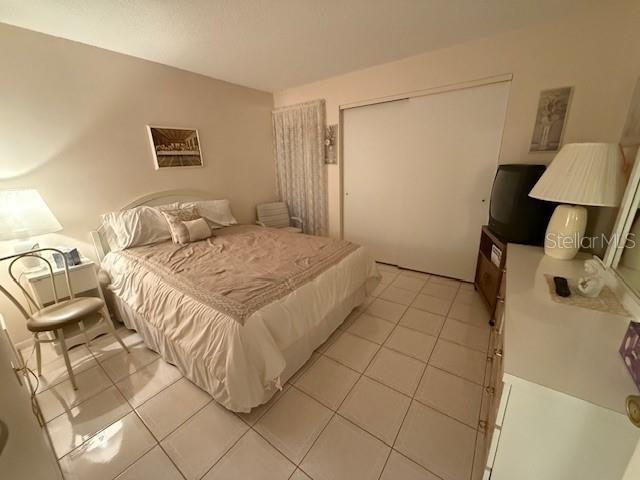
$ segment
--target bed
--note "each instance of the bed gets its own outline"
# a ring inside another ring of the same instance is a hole
[[[246,412],[265,402],[308,360],[315,349],[320,346],[377,284],[380,278],[375,263],[365,248],[344,241],[300,234],[250,225],[233,225],[216,230],[213,238],[180,246],[169,241],[112,252],[103,227],[91,233],[105,278],[106,294],[115,313],[126,326],[139,332],[148,347],[160,353],[165,360],[177,366],[186,377],[211,394],[220,404],[233,411]],[[123,210],[142,205],[154,206],[212,198],[208,194],[194,191],[170,191],[147,196],[125,206]]]

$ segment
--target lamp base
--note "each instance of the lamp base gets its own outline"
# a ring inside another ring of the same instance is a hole
[[[587,220],[587,211],[585,207],[568,205],[558,205],[555,209],[553,214],[548,224],[545,236],[544,248],[545,254],[556,259],[567,260],[574,258],[580,249],[581,241],[585,232]]]

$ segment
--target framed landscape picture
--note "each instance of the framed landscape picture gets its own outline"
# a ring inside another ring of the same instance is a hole
[[[203,167],[203,162],[197,129],[151,126],[147,126],[150,141],[156,169],[195,167]]]

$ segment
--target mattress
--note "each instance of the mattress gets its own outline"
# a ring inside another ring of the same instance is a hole
[[[185,376],[210,393],[219,403],[233,411],[245,412],[266,401],[332,332],[349,313],[380,280],[374,261],[365,248],[340,240],[316,237],[253,226],[233,226],[216,231],[216,237],[182,247],[168,242],[107,254],[101,266],[110,278],[109,291],[116,299],[130,326],[140,331],[147,344],[180,369]]]

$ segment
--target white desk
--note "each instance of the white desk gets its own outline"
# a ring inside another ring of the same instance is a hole
[[[625,398],[638,391],[625,367],[618,351],[630,319],[614,315],[557,303],[551,300],[545,274],[577,278],[581,275],[584,258],[571,261],[559,261],[545,256],[541,248],[509,244],[508,249],[504,326],[503,387],[493,434],[485,477],[494,480],[615,480],[620,479],[640,437],[640,429],[635,428],[625,415]]]

